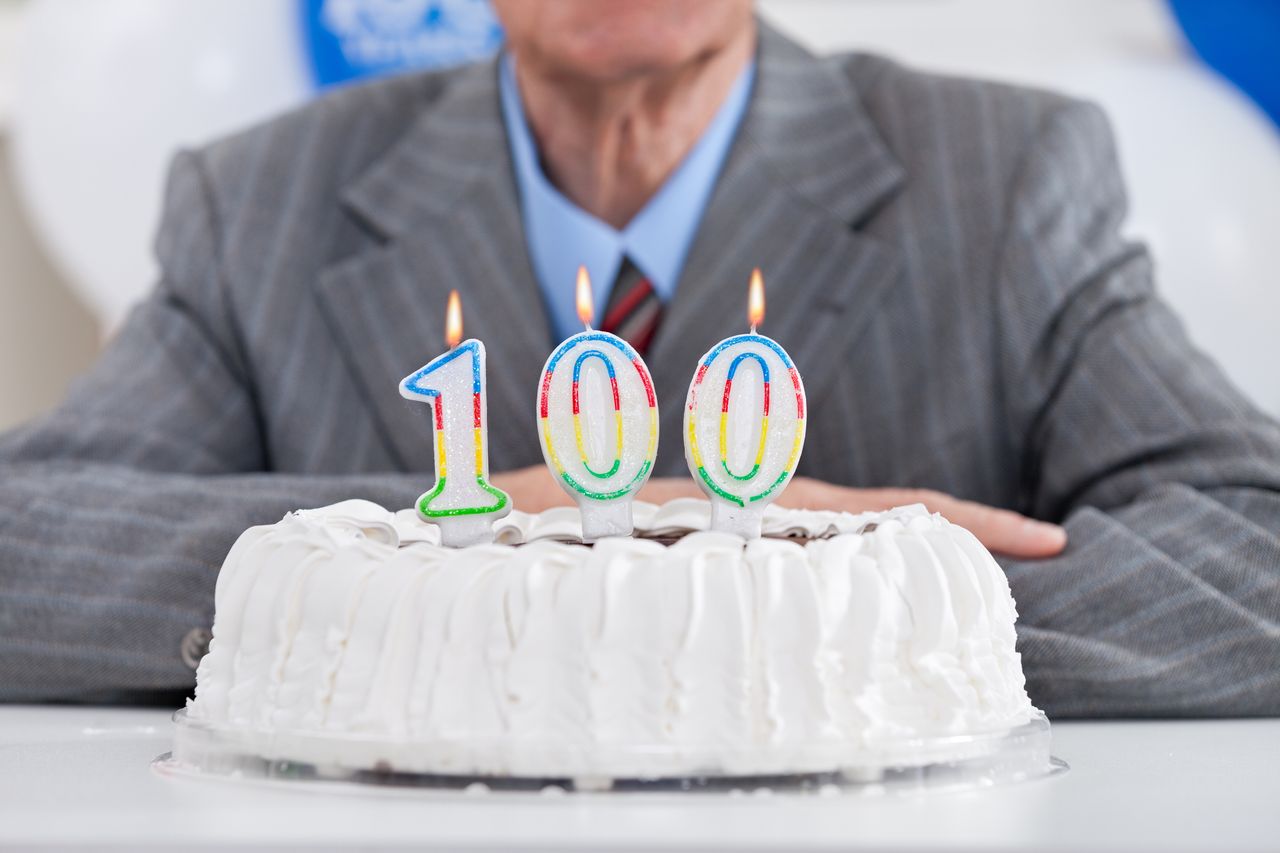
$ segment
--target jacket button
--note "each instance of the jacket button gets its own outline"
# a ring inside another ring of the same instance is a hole
[[[180,648],[181,659],[193,672],[198,666],[203,656],[207,653],[212,636],[210,629],[206,628],[194,628],[184,636]]]

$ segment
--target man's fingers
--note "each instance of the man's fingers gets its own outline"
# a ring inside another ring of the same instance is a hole
[[[873,503],[882,504],[881,508],[909,503],[922,503],[931,511],[940,513],[951,522],[970,530],[988,549],[1014,558],[1031,559],[1051,557],[1060,554],[1066,546],[1067,536],[1065,529],[1057,525],[1032,519],[1015,512],[953,497],[943,493],[927,490],[899,489],[877,489],[868,491]]]
[[[527,512],[538,512],[554,507],[571,506],[575,503],[561,488],[545,465],[536,465],[524,468],[495,473],[491,477],[493,484],[511,495],[517,508]],[[665,477],[654,477],[637,494],[637,499],[659,504],[681,497],[704,497],[693,481],[687,478]]]
[[[778,502],[782,505],[810,509],[837,509],[853,513],[885,510],[893,507],[916,503],[924,504],[930,511],[939,513],[952,522],[968,529],[989,549],[1012,557],[1026,559],[1050,557],[1061,553],[1066,544],[1066,532],[1060,526],[1030,519],[1015,512],[955,498],[944,493],[922,489],[896,488],[854,489],[835,486],[815,479],[796,477]]]
[[[493,485],[511,495],[514,504],[518,509],[528,512],[540,512],[555,506],[570,506],[574,503],[556,484],[549,471],[544,464],[492,474],[491,479]]]
[[[1027,559],[1051,557],[1061,553],[1067,542],[1066,531],[1060,526],[1031,519],[1012,511],[948,497],[942,495],[941,506],[934,508],[950,521],[968,529],[989,549],[1011,557]]]
[[[700,498],[705,496],[691,479],[672,477],[656,477],[650,479],[637,495],[637,499],[651,503],[660,504],[679,498]]]

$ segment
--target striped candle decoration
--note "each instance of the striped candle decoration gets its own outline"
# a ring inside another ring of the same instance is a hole
[[[712,529],[735,533],[751,539],[759,536],[765,507],[780,494],[793,475],[803,447],[806,425],[806,399],[801,377],[787,352],[775,341],[754,331],[764,314],[763,283],[758,270],[752,276],[749,316],[752,332],[723,339],[702,357],[689,389],[684,419],[686,460],[693,477],[712,502]]]
[[[452,348],[402,380],[398,389],[404,398],[431,404],[435,444],[436,481],[434,487],[419,498],[415,507],[422,518],[440,526],[443,545],[457,547],[493,541],[492,522],[510,513],[510,496],[490,484],[487,448],[486,355],[484,344],[475,338],[460,342],[462,328],[460,307],[456,291],[450,297],[445,336]]]
[[[590,287],[584,270],[578,272],[579,313],[588,329],[561,342],[545,364],[538,387],[537,406],[540,439],[545,460],[560,486],[577,502],[581,513],[584,540],[589,541],[607,536],[627,536],[633,532],[631,505],[634,495],[648,479],[656,456],[658,437],[658,410],[652,380],[647,366],[633,347],[616,335],[590,329]]]

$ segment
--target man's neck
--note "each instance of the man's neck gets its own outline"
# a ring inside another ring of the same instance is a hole
[[[550,181],[576,205],[616,228],[622,229],[662,185],[704,133],[754,51],[755,29],[746,28],[730,41],[678,68],[605,82],[565,76],[543,66],[536,56],[516,55],[516,74],[527,119],[541,154],[543,169]]]

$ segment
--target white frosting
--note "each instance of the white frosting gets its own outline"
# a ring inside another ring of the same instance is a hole
[[[554,776],[637,776],[830,770],[907,741],[1009,729],[1037,716],[1026,695],[1014,633],[1015,607],[1002,571],[972,534],[917,505],[862,515],[768,509],[762,539],[750,541],[705,530],[711,510],[704,500],[678,500],[660,507],[637,503],[634,514],[640,536],[688,534],[669,547],[647,538],[611,538],[583,547],[576,508],[513,515],[497,524],[498,544],[456,549],[440,547],[438,529],[407,510],[395,513],[361,500],[292,513],[278,524],[246,530],[228,556],[218,580],[213,642],[198,671],[192,720],[240,735],[265,755],[354,767],[389,766],[401,771]]]

